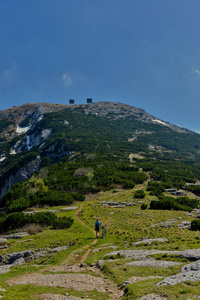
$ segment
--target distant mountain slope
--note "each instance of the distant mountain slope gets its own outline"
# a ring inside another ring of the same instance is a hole
[[[14,107],[0,112],[0,180],[1,196],[17,182],[24,180],[29,178],[31,174],[47,164],[51,164],[61,159],[65,160],[88,153],[106,153],[114,155],[127,157],[131,154],[135,154],[152,159],[163,160],[191,160],[199,161],[200,157],[200,135],[196,133],[161,120],[147,113],[142,109],[119,103],[100,102],[91,104],[77,105],[65,105],[44,103],[30,104]]]

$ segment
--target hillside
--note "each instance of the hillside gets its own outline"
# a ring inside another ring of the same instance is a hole
[[[200,242],[199,238],[200,222],[200,209],[199,205],[200,189],[200,135],[158,119],[141,109],[118,103],[100,102],[84,105],[28,104],[0,112],[1,155],[0,168],[1,207],[0,212],[0,295],[5,299],[26,300],[134,299],[139,300],[198,299],[200,292]],[[94,224],[97,217],[106,230],[106,236],[102,238],[102,226],[99,238],[95,238]]]
[[[147,158],[151,160],[168,161],[188,161],[192,164],[197,163],[200,158],[200,135],[190,131],[160,120],[148,114],[144,110],[120,103],[99,102],[90,104],[80,105],[63,105],[43,103],[35,104],[28,104],[6,110],[0,112],[0,177],[1,197],[7,191],[16,183],[30,178],[31,174],[37,171],[43,166],[52,164],[60,160],[66,161],[75,157],[79,157],[85,154],[95,153],[115,155],[126,158],[130,156],[137,158]]]

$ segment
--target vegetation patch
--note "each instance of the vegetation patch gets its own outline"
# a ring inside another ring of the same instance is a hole
[[[126,259],[126,256],[122,254],[119,253],[115,255],[107,255],[103,258],[106,260],[122,259]]]
[[[164,197],[158,201],[156,200],[152,200],[150,204],[150,209],[154,209],[159,210],[157,209],[166,210],[177,210],[188,211],[190,212],[193,208],[197,208],[199,204],[199,200],[195,199],[190,199],[186,197],[172,198],[174,197]]]
[[[65,217],[61,218],[59,218],[54,214],[50,212],[40,212],[33,214],[27,214],[25,215],[24,213],[16,212],[17,213],[13,213],[6,215],[4,215],[0,220],[0,233],[4,233],[9,231],[15,229],[23,227],[28,224],[39,224],[45,226],[52,226],[53,229],[60,229],[67,228],[71,227],[73,223],[73,219]]]
[[[200,230],[200,220],[192,220],[191,225],[191,230],[198,231],[196,230]]]

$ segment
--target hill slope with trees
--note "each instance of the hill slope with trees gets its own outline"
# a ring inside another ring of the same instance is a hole
[[[152,297],[161,299],[194,299],[199,293],[199,234],[200,226],[199,215],[200,175],[200,138],[198,134],[160,120],[137,108],[118,103],[101,102],[87,105],[61,106],[46,104],[30,104],[20,107],[16,107],[0,113],[0,185],[1,191],[0,214],[0,232],[4,240],[0,241],[1,280],[0,284],[5,290],[0,290],[6,299],[66,299],[67,294],[78,299],[133,299],[152,299]],[[97,216],[107,232],[106,237],[95,240],[94,223]],[[174,276],[175,286],[170,283],[170,276]],[[22,237],[21,243],[15,239],[16,235]],[[93,285],[87,284],[88,278],[92,278]],[[28,239],[26,234],[32,235]]]

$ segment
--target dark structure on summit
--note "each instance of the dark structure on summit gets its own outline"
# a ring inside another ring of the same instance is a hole
[[[69,99],[69,104],[74,104],[75,102],[75,100],[73,99]]]

